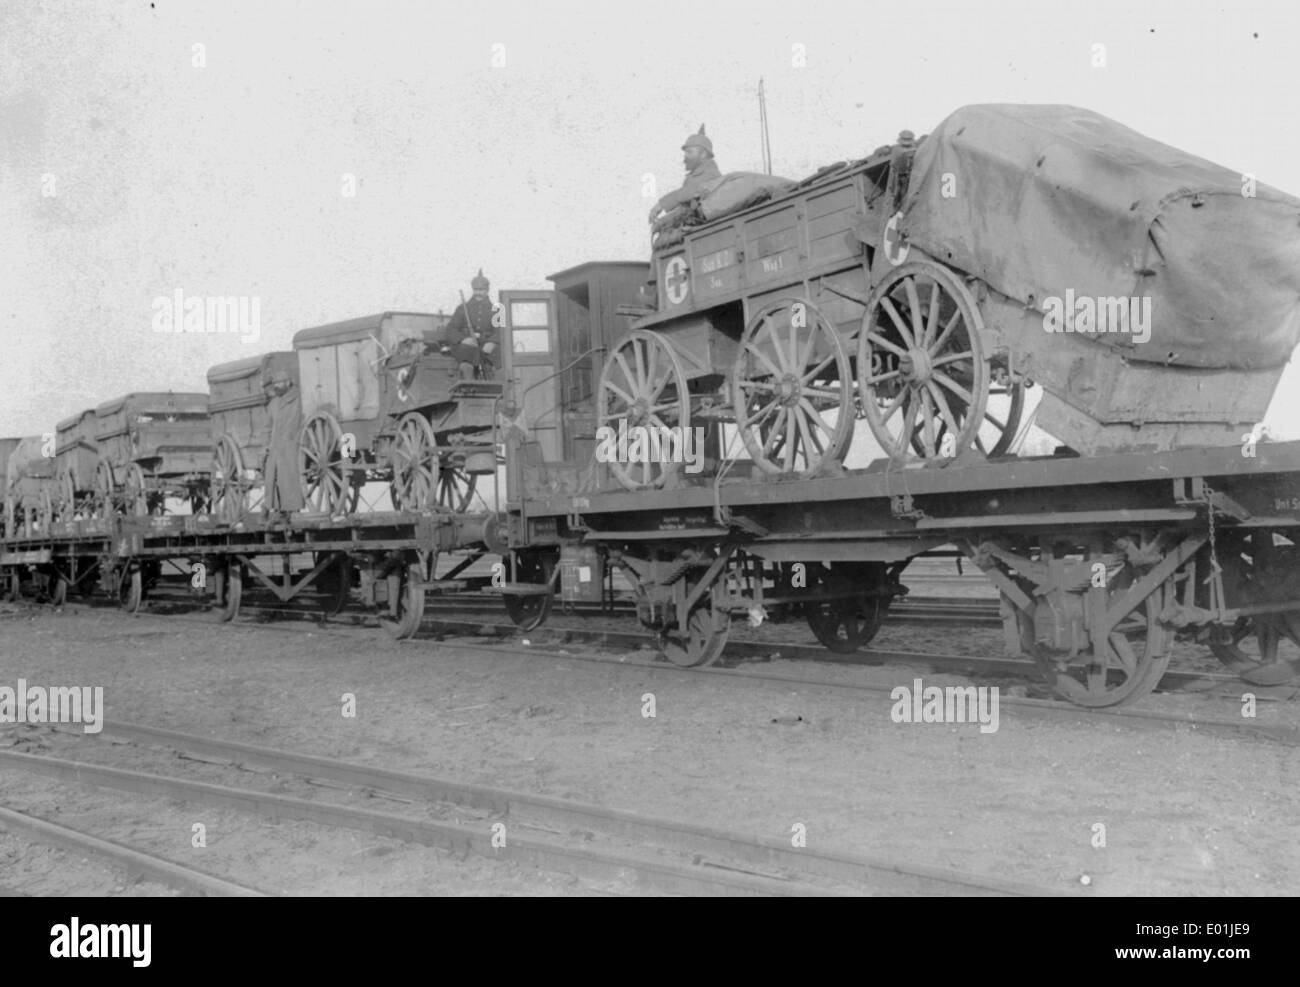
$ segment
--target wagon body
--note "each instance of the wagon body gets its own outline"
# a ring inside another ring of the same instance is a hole
[[[247,461],[254,462],[262,450],[258,443],[268,423],[266,410],[268,402],[265,383],[278,373],[285,373],[298,385],[298,359],[294,351],[277,351],[213,366],[207,373],[209,388],[207,409],[209,418],[211,443],[215,444],[225,436],[230,436],[239,447],[253,455]]]
[[[70,491],[74,494],[92,490],[99,457],[97,438],[98,422],[94,408],[89,408],[59,422],[56,427],[56,469],[60,477],[68,477],[63,482],[65,495]]]
[[[158,392],[135,392],[96,407],[96,439],[101,457],[109,462],[115,471],[124,470],[131,464],[137,464],[148,474],[158,477],[206,476],[210,469],[211,457],[210,428],[207,409],[208,395],[203,393]]]
[[[53,456],[46,456],[47,444],[44,436],[37,435],[16,439],[3,440],[0,450],[9,449],[5,460],[5,494],[4,498],[6,530],[12,535],[31,534],[46,527],[52,518],[56,501],[56,482]]]
[[[388,312],[299,331],[292,341],[297,354],[304,423],[297,451],[302,489],[310,510],[344,514],[356,509],[361,486],[369,480],[389,481],[394,506],[423,510],[436,504],[453,511],[466,510],[478,473],[495,473],[496,461],[492,433],[502,388],[500,382],[460,380],[458,361],[437,352],[438,334],[447,321],[444,316],[425,313]]]

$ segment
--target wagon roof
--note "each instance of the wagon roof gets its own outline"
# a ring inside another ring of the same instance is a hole
[[[133,392],[100,405],[95,409],[96,415],[100,418],[118,413],[126,407],[140,412],[167,413],[206,413],[208,396],[205,392]]]
[[[83,410],[58,422],[56,426],[56,431],[63,431],[75,427],[88,416],[95,417],[96,409],[92,407]]]
[[[373,336],[382,340],[386,323],[397,321],[409,323],[418,320],[428,320],[428,330],[436,327],[446,318],[430,313],[404,312],[391,311],[301,330],[293,336],[293,348],[299,350],[336,345],[351,342],[363,341]]]
[[[207,372],[207,380],[210,385],[239,380],[262,373],[267,369],[291,366],[295,363],[293,351],[274,351],[213,366]]]

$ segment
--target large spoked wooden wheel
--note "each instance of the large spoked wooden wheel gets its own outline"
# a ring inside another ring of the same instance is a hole
[[[95,476],[92,516],[97,519],[104,519],[112,517],[116,510],[117,487],[112,466],[108,461],[101,459],[97,464]]]
[[[453,513],[463,513],[467,511],[476,488],[477,475],[465,472],[465,457],[463,453],[447,453],[442,456],[437,475],[437,490],[436,503],[441,509]]]
[[[1035,659],[1044,677],[1058,695],[1077,705],[1092,708],[1110,707],[1134,701],[1153,691],[1166,670],[1171,656],[1172,636],[1159,620],[1164,601],[1173,588],[1171,580],[1162,587],[1158,587],[1121,619],[1100,648],[1095,645],[1073,657],[1036,642],[1033,616],[1016,609],[1022,650]],[[1126,567],[1108,582],[1108,600],[1112,603],[1124,595],[1136,579]]]
[[[598,427],[610,428],[616,435],[624,427],[627,431],[629,452],[636,436],[648,436],[652,433],[660,438],[675,434],[677,444],[686,439],[690,416],[690,399],[686,377],[680,362],[668,341],[657,333],[639,330],[631,333],[608,357],[602,372],[598,397]],[[632,462],[621,462],[616,455],[607,465],[622,486],[630,490],[660,487],[679,464],[659,462],[647,447],[647,438],[639,444],[644,453]]]
[[[393,505],[396,510],[426,510],[433,504],[438,466],[438,451],[436,438],[429,420],[417,412],[410,412],[401,419],[390,449],[393,475],[390,487]]]
[[[738,432],[753,461],[767,474],[807,477],[815,476],[842,460],[854,427],[853,378],[847,352],[837,330],[810,301],[788,298],[767,305],[752,317],[742,337],[731,377],[732,399]]]
[[[143,469],[138,463],[130,463],[124,480],[123,499],[126,513],[136,516],[148,516],[160,507],[161,496],[150,492]]]
[[[351,499],[350,478],[342,451],[342,431],[335,417],[327,412],[317,412],[304,424],[299,443],[299,476],[304,501],[313,512],[333,515],[355,505],[355,500]]]
[[[991,383],[983,421],[974,435],[974,448],[988,459],[1011,453],[1023,418],[1024,398],[1024,383],[1008,381],[1002,384]],[[946,422],[940,421],[936,445],[941,452],[945,449],[956,450],[956,442],[947,438],[950,434]],[[925,447],[920,428],[913,433],[911,444],[913,451],[919,456],[925,456]],[[958,421],[965,419],[965,406],[958,405],[959,411]]]
[[[246,478],[243,453],[233,436],[226,434],[221,437],[214,449],[209,501],[211,511],[224,523],[235,524],[246,514],[247,496],[252,487]]]
[[[971,294],[956,274],[932,262],[917,261],[899,266],[872,290],[858,340],[857,361],[859,396],[863,412],[877,441],[891,458],[904,458],[911,447],[924,458],[954,458],[968,449],[983,448],[987,455],[1001,454],[1015,438],[1020,412],[1002,419],[996,437],[988,430],[994,423],[986,418],[991,368],[981,342],[982,320]]]

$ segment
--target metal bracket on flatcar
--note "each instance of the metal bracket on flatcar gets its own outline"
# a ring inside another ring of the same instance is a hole
[[[899,519],[908,520],[919,520],[927,516],[924,511],[914,506],[913,499],[910,494],[904,494],[900,496],[891,496],[890,503],[892,516]]]
[[[1175,503],[1181,506],[1198,507],[1202,504],[1209,504],[1218,512],[1239,521],[1245,521],[1252,517],[1251,512],[1244,506],[1224,493],[1210,488],[1202,477],[1181,477],[1173,479],[1173,495]]]

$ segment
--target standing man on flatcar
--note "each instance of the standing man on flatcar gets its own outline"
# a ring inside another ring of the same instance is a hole
[[[299,391],[288,371],[278,371],[262,382],[268,398],[265,419],[256,440],[264,449],[262,467],[264,485],[262,511],[268,516],[275,512],[285,515],[301,510],[304,505],[298,468],[299,437],[304,423]]]
[[[445,337],[453,356],[458,360],[462,379],[493,379],[499,343],[493,321],[493,305],[489,293],[490,283],[480,268],[478,274],[471,280],[472,296],[457,307],[445,329]]]
[[[711,182],[721,179],[721,173],[714,159],[712,141],[705,135],[703,123],[699,131],[689,136],[682,146],[686,176],[680,188],[661,197],[650,210],[649,221],[653,226],[662,213],[669,213],[704,193]]]

